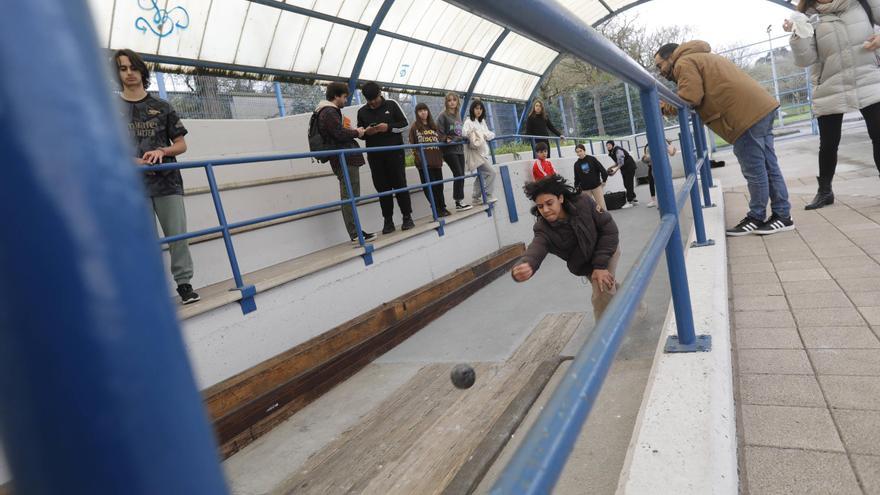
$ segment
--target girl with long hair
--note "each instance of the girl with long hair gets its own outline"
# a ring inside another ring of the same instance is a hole
[[[446,138],[434,122],[429,107],[424,103],[419,103],[415,109],[416,118],[410,129],[409,138],[410,144],[443,143]],[[430,182],[438,181],[443,179],[442,167],[443,161],[442,151],[436,146],[424,147],[423,153],[417,148],[412,149],[417,169],[423,184]],[[429,187],[439,216],[444,217],[451,215],[446,206],[442,182]],[[430,204],[429,188],[425,187],[424,192]],[[422,155],[427,163],[423,164],[421,160]],[[424,171],[427,167],[427,175]]]
[[[444,110],[437,118],[437,125],[441,132],[446,135],[446,142],[451,143],[460,143],[464,141],[462,134],[463,123],[460,115],[461,111],[459,94],[450,92],[445,95]],[[454,177],[462,177],[465,171],[464,150],[461,144],[443,147],[443,159],[452,171]],[[453,195],[456,211],[465,211],[471,209],[471,205],[464,203],[464,178],[453,181]]]
[[[564,133],[559,131],[552,123],[542,101],[536,99],[526,121],[526,135],[541,136],[550,136],[551,132],[564,140]],[[535,144],[542,142],[546,143],[549,150],[549,140],[536,139]]]
[[[475,99],[470,106],[468,119],[464,122],[462,133],[469,141],[465,152],[465,164],[468,172],[478,171],[482,177],[488,203],[497,201],[493,194],[496,174],[491,164],[488,142],[495,138],[495,134],[488,129],[484,107],[480,99]],[[482,192],[480,188],[480,180],[475,180],[472,195],[472,204],[482,204]]]

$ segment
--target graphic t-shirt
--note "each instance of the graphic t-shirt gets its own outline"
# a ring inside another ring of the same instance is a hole
[[[175,138],[186,135],[188,131],[183,125],[172,106],[165,101],[148,94],[144,99],[134,102],[122,100],[120,110],[124,121],[128,123],[128,127],[136,157],[140,158],[146,152],[170,146]],[[143,174],[149,197],[183,194],[183,183],[181,174],[179,170],[169,170]],[[163,164],[176,162],[175,157],[165,156],[162,161]]]
[[[441,133],[433,129],[427,128],[418,130],[414,124],[410,129],[410,143],[415,144],[438,143],[446,138]],[[439,147],[430,146],[424,148],[424,154],[429,168],[441,168],[443,161],[442,153]],[[413,152],[417,165],[421,165],[421,154],[418,149],[414,149]]]

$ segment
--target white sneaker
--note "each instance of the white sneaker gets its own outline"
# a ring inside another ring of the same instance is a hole
[[[623,209],[633,208],[635,205],[632,203],[629,202],[625,204],[620,208]]]
[[[498,200],[499,199],[493,196],[488,196],[487,201],[489,204],[496,203]]]
[[[656,201],[651,200],[646,206],[646,207],[651,208],[656,207]]]

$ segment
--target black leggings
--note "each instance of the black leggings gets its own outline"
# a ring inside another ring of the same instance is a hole
[[[428,168],[429,178],[425,177],[422,167],[417,164],[417,167],[421,181],[423,184],[440,180],[443,180],[443,175],[442,168]],[[435,205],[438,211],[446,208],[443,183],[439,183],[430,187],[432,191]],[[430,199],[427,187],[423,190],[430,206]]]
[[[843,114],[833,114],[818,117],[818,122],[820,137],[819,164],[819,173],[820,179],[831,181],[835,173],[838,157],[838,150],[841,138],[841,133]],[[873,154],[875,165],[880,172],[880,103],[875,103],[860,110],[866,123],[867,129],[873,145]]]
[[[648,165],[648,172],[647,176],[649,187],[650,193],[650,195],[653,199],[656,195],[655,186],[655,183],[653,175],[652,165]]]
[[[462,154],[448,153],[443,155],[443,159],[448,165],[452,172],[454,177],[462,177],[465,173],[464,155]],[[455,201],[460,201],[464,199],[464,179],[458,179],[453,182],[453,197]]]

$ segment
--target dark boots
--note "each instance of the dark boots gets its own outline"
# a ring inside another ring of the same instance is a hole
[[[805,206],[805,210],[811,210],[821,208],[827,205],[830,205],[834,203],[834,195],[831,186],[831,178],[827,178],[817,177],[819,185],[818,191],[812,202]]]

